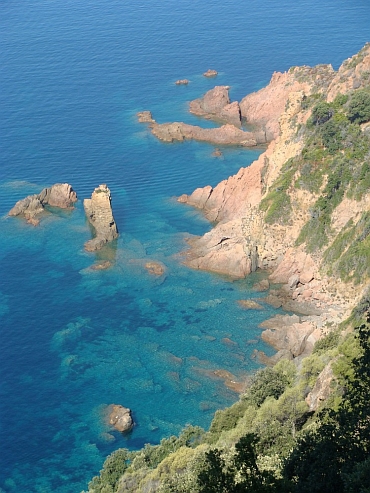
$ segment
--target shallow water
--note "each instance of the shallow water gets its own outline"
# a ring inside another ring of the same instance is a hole
[[[137,448],[179,431],[187,422],[207,427],[215,410],[230,404],[238,397],[222,380],[209,377],[214,369],[225,369],[241,380],[258,366],[252,356],[254,348],[272,352],[260,340],[259,323],[276,312],[263,304],[263,310],[242,310],[236,300],[259,296],[250,289],[257,276],[236,283],[227,278],[184,268],[178,255],[184,248],[187,235],[204,233],[211,227],[197,211],[178,203],[173,197],[207,184],[213,185],[251,163],[262,150],[223,149],[223,159],[212,158],[213,146],[192,142],[164,146],[136,121],[135,112],[149,108],[159,122],[178,120],[212,126],[187,113],[187,102],[217,84],[230,84],[232,98],[237,99],[267,83],[273,71],[299,64],[331,63],[336,66],[363,46],[368,37],[369,11],[366,1],[344,1],[266,2],[249,1],[248,6],[237,0],[207,3],[168,0],[144,2],[36,0],[32,2],[4,3],[0,6],[1,53],[0,130],[0,326],[1,416],[0,487],[6,492],[75,492],[85,488],[88,480],[98,472],[107,454],[119,447]],[[73,211],[46,213],[37,229],[5,214],[17,200],[55,182],[70,182],[82,200],[99,184],[107,182],[112,192],[112,205],[120,233],[118,242],[96,256],[83,251],[83,243],[91,237],[80,200]],[[111,430],[105,422],[105,405],[116,402],[132,408],[137,426],[127,438]],[[161,261],[167,269],[162,278],[151,277],[143,265],[149,260]],[[114,267],[106,271],[92,271],[90,267],[97,260],[114,260]],[[220,70],[217,79],[206,79],[200,74],[209,68]],[[174,86],[175,79],[190,78],[190,86]]]

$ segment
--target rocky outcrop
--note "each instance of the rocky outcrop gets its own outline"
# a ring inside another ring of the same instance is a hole
[[[261,336],[264,341],[272,346],[278,351],[283,351],[288,350],[294,358],[301,356],[305,356],[311,353],[315,342],[320,339],[322,333],[317,327],[314,319],[309,319],[301,320],[299,316],[295,315],[277,315],[277,316],[260,324],[260,327],[265,329]]]
[[[117,431],[124,433],[129,431],[134,427],[134,423],[130,409],[119,405],[114,404],[110,406],[109,413],[109,424],[113,426]]]
[[[187,79],[180,79],[176,81],[175,84],[176,85],[187,85],[189,84],[189,80]]]
[[[325,366],[325,367],[320,373],[312,390],[305,399],[309,407],[309,411],[316,411],[324,401],[328,398],[332,391],[332,384],[334,377],[332,366],[332,361]]]
[[[240,109],[238,101],[231,103],[229,97],[229,86],[216,86],[216,87],[207,92],[204,96],[198,99],[191,101],[189,107],[190,112],[198,116],[203,116],[210,118],[221,120],[239,127],[241,126]]]
[[[218,72],[216,70],[212,69],[208,69],[204,74],[203,72],[203,76],[206,77],[214,77],[218,75]]]
[[[138,112],[136,115],[138,119],[139,123],[154,123],[155,121],[153,118],[152,113],[149,111],[141,111],[143,112]]]
[[[93,227],[95,231],[95,238],[85,243],[85,249],[88,251],[95,251],[100,249],[108,242],[112,241],[118,237],[118,230],[113,216],[111,204],[111,196],[109,188],[104,183],[94,190],[90,199],[84,199],[84,207],[86,215],[90,223]]]
[[[23,215],[30,224],[37,225],[39,222],[38,215],[44,211],[44,207],[47,206],[56,207],[66,209],[72,208],[74,203],[77,201],[77,197],[76,193],[69,184],[65,183],[63,184],[55,184],[50,187],[43,189],[39,194],[31,195],[17,202],[13,208],[8,212],[9,216],[14,216]]]
[[[307,95],[313,92],[321,92],[325,90],[334,78],[335,73],[331,65],[321,65],[313,68],[309,67],[293,67],[287,72],[282,73],[278,72],[274,73],[268,85],[257,92],[247,95],[240,103],[241,114],[247,123],[255,126],[261,129],[265,132],[266,140],[268,142],[278,137],[280,133],[279,119],[284,112],[291,93],[302,91]]]
[[[327,99],[329,102],[333,101],[338,94],[345,94],[352,90],[359,89],[369,85],[370,79],[370,43],[367,43],[361,51],[352,57],[344,61],[330,84],[328,91]]]
[[[208,142],[217,145],[238,145],[246,147],[252,147],[265,142],[263,133],[257,132],[246,132],[237,128],[233,125],[227,124],[217,128],[209,128],[205,129],[198,126],[186,124],[182,122],[159,124],[154,122],[151,127],[153,135],[164,142],[169,142],[189,140],[194,140]]]

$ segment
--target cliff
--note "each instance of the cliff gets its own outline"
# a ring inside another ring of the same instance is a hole
[[[184,254],[184,263],[193,268],[208,270],[241,278],[258,269],[269,270],[271,282],[285,284],[278,296],[286,303],[288,298],[294,301],[294,311],[299,311],[299,304],[309,304],[323,314],[309,330],[306,336],[321,327],[311,345],[324,334],[323,325],[338,324],[367,293],[370,275],[370,247],[369,242],[370,214],[370,170],[368,164],[370,144],[370,48],[367,44],[361,52],[343,63],[337,73],[328,64],[315,67],[294,67],[284,74],[275,73],[267,87],[244,98],[240,103],[241,114],[246,121],[263,131],[271,141],[266,151],[253,163],[213,188],[209,186],[197,189],[189,195],[183,194],[178,200],[203,210],[207,218],[216,224],[204,237],[192,237],[188,239],[189,248]],[[295,356],[306,352],[303,346]]]

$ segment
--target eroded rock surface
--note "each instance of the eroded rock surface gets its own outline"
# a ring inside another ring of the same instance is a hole
[[[85,243],[85,249],[88,251],[95,251],[100,249],[107,243],[114,240],[118,237],[118,230],[113,216],[111,204],[111,196],[110,191],[106,184],[102,184],[94,190],[90,199],[84,199],[84,207],[87,218],[95,230],[95,238]]]
[[[134,423],[130,409],[120,405],[113,404],[110,407],[109,421],[110,425],[114,426],[115,429],[122,433],[130,431],[134,427]]]
[[[261,336],[264,341],[272,346],[278,351],[284,351],[288,350],[294,358],[307,355],[311,353],[315,343],[322,335],[321,331],[317,329],[315,321],[310,319],[302,320],[296,315],[278,315],[273,318],[262,323],[260,326],[265,329]]]
[[[198,116],[204,116],[208,118],[212,118],[221,120],[239,127],[241,126],[240,110],[239,103],[236,101],[232,103],[230,102],[229,93],[229,86],[216,86],[216,87],[207,92],[204,96],[198,99],[191,101],[189,107],[190,112]]]
[[[332,361],[325,366],[325,367],[320,373],[312,390],[306,397],[306,401],[309,406],[309,411],[316,411],[320,406],[329,396],[332,391],[332,384],[334,377],[332,366]]]
[[[8,212],[9,216],[14,216],[23,215],[30,224],[37,225],[39,222],[38,215],[44,211],[44,206],[48,205],[52,207],[56,207],[65,209],[72,208],[74,203],[77,201],[77,194],[69,184],[65,183],[63,184],[55,184],[50,187],[44,189],[38,194],[31,195],[17,202],[13,208]]]

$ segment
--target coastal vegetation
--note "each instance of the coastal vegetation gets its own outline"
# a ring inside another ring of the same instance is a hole
[[[141,450],[133,452],[123,449],[118,450],[107,458],[99,475],[90,482],[89,491],[98,493],[156,491],[163,493],[178,492],[186,493],[253,492],[315,492],[332,491],[349,493],[369,490],[369,466],[370,424],[368,418],[370,411],[370,325],[368,321],[349,333],[345,323],[341,330],[331,333],[317,343],[311,356],[303,360],[299,368],[292,362],[283,360],[272,368],[267,367],[257,372],[247,390],[232,407],[217,411],[208,432],[198,427],[187,426],[178,437],[163,439],[159,445],[147,445]],[[317,412],[310,410],[307,399],[323,369],[331,364],[335,377],[331,385],[331,396]]]

